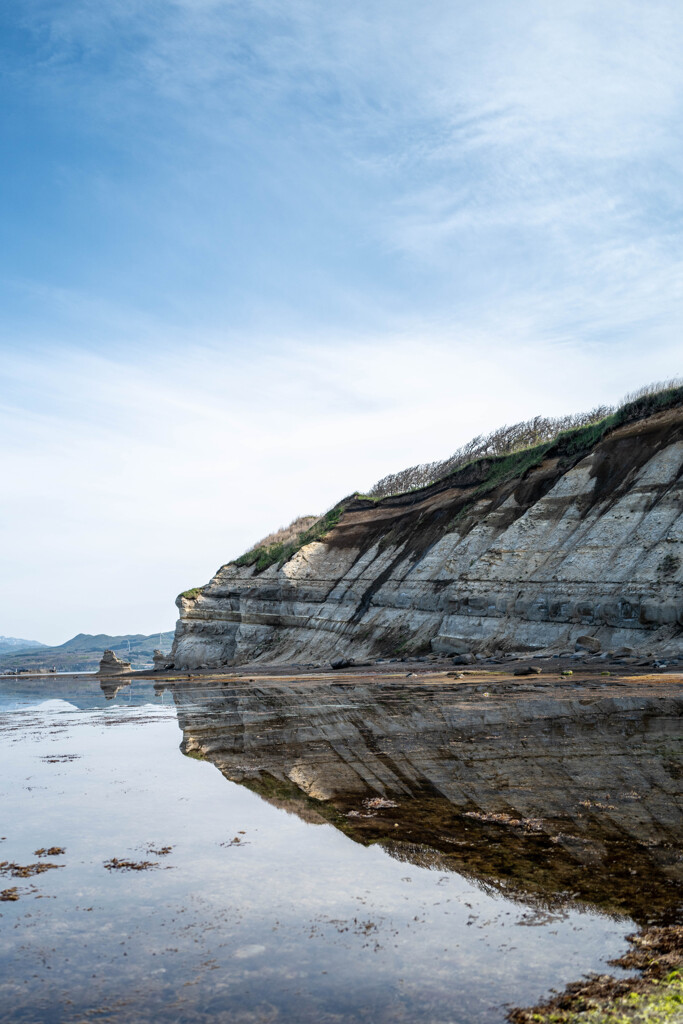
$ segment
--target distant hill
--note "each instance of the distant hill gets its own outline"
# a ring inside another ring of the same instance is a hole
[[[25,669],[31,671],[47,670],[55,668],[59,671],[93,671],[97,669],[104,650],[111,649],[120,657],[130,662],[133,669],[143,669],[151,666],[153,650],[159,648],[165,652],[170,650],[173,639],[173,631],[149,635],[135,634],[115,636],[104,634],[93,635],[79,634],[57,647],[37,646],[31,648],[0,650],[0,672],[5,672]]]
[[[12,637],[0,636],[0,655],[7,653],[15,653],[22,650],[41,648],[47,646],[39,642]]]

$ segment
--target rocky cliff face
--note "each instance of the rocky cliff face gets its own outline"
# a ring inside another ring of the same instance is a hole
[[[430,652],[563,650],[582,634],[597,636],[605,647],[630,646],[638,650],[683,649],[683,409],[680,405],[610,430],[591,446],[570,439],[510,458],[478,461],[425,489],[375,502],[355,496],[341,503],[338,520],[322,538],[302,547],[288,561],[259,570],[257,565],[225,564],[207,586],[181,596],[172,660],[176,668],[189,669],[253,662],[311,662],[344,655],[359,658]]]

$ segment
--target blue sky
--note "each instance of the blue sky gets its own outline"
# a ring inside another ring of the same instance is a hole
[[[0,12],[0,118],[4,157],[0,164],[0,421],[4,438],[1,469],[8,496],[0,524],[4,564],[0,632],[59,642],[75,632],[152,631],[172,624],[176,592],[205,581],[221,563],[296,514],[324,509],[342,495],[406,464],[443,457],[475,433],[540,412],[558,414],[616,400],[639,384],[681,373],[683,162],[683,8],[675,2],[466,2],[364,0],[332,5],[306,0],[110,0],[106,3],[23,1]]]

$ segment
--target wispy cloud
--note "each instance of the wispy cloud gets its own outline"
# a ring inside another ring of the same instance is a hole
[[[0,172],[0,210],[6,242],[0,253],[3,460],[12,495],[5,517],[11,617],[22,605],[55,630],[153,628],[168,623],[169,595],[208,576],[217,564],[275,526],[410,462],[443,457],[472,434],[537,412],[558,413],[613,400],[644,381],[680,373],[683,261],[680,116],[683,99],[683,8],[672,0],[627,0],[454,4],[448,0],[355,0],[335,6],[312,0],[109,0],[29,0],[3,15],[4,108],[12,158]],[[24,618],[1,632],[33,633]]]

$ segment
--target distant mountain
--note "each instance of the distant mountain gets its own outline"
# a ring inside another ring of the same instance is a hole
[[[0,654],[11,653],[15,653],[22,650],[41,648],[47,646],[39,642],[4,636],[0,636]]]
[[[0,650],[0,672],[20,670],[37,671],[55,668],[59,671],[93,671],[97,669],[104,649],[112,649],[119,657],[131,662],[132,669],[143,669],[151,666],[153,650],[158,648],[165,652],[170,650],[174,635],[172,631],[148,635],[136,634],[113,636],[105,634],[92,635],[79,634],[60,646],[50,647],[42,645],[29,648]]]

